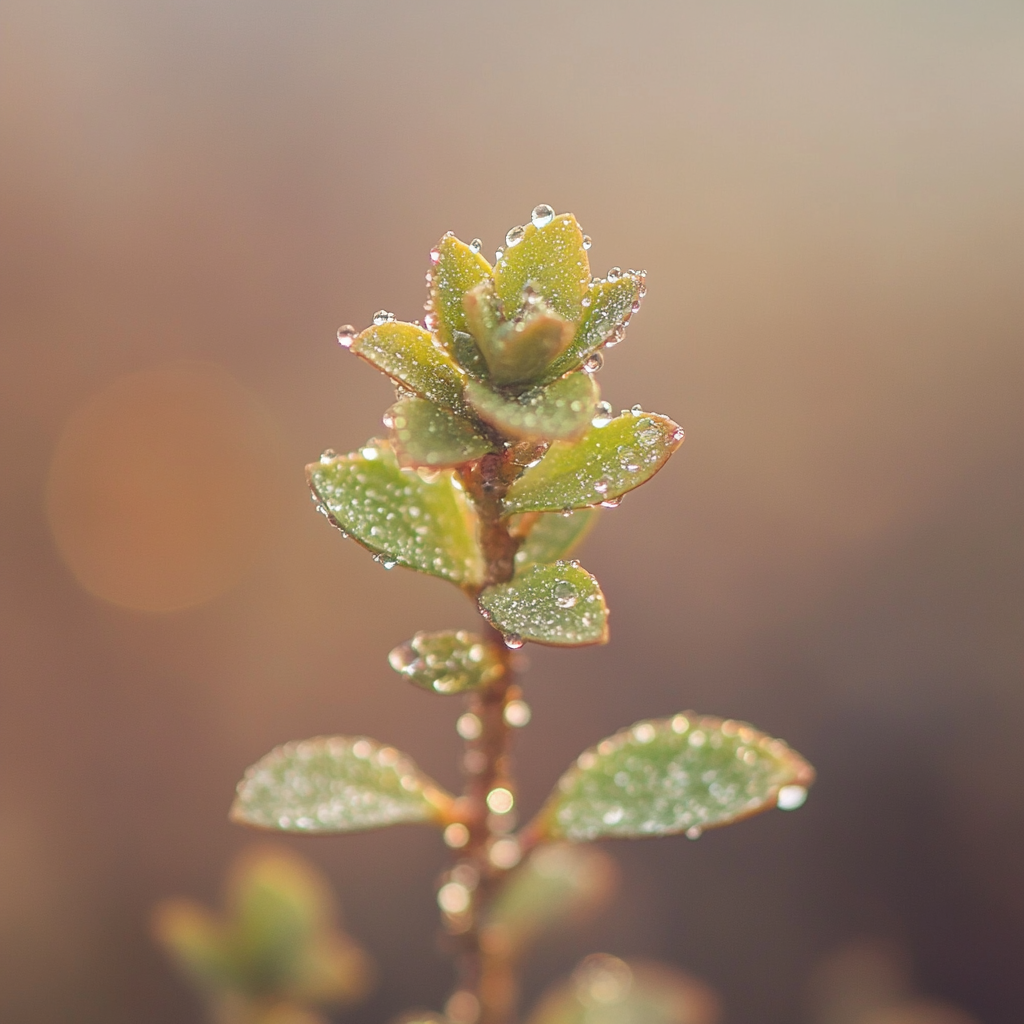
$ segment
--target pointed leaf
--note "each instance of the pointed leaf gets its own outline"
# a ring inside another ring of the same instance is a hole
[[[416,325],[402,322],[386,322],[366,329],[353,340],[350,350],[392,378],[397,384],[434,403],[457,412],[464,411],[462,392],[467,376],[449,354],[436,344],[430,332]]]
[[[538,464],[526,469],[510,488],[503,503],[503,513],[582,508],[613,500],[645,482],[657,472],[683,441],[683,431],[673,421],[661,415],[637,412],[623,414],[601,426],[594,426],[577,442],[554,441]]]
[[[574,562],[561,561],[551,564],[537,564],[520,571],[511,582],[486,588],[478,598],[483,614],[505,635],[507,642],[515,637],[546,645],[575,646],[606,643],[608,638],[607,611],[603,594],[595,578]]]
[[[393,649],[389,656],[389,663],[395,671],[417,686],[443,694],[459,693],[485,686],[504,675],[505,667],[501,652],[478,635],[461,630],[429,633],[420,631],[409,641]]]
[[[393,824],[422,822],[442,824],[449,814],[453,798],[428,778],[403,753],[365,737],[327,736],[280,745],[246,771],[230,814],[233,821],[262,828],[291,832],[328,834],[375,828]]]
[[[527,383],[538,378],[549,364],[567,349],[572,339],[575,328],[572,323],[551,312],[539,310],[529,317],[513,322],[502,323],[497,329],[478,338],[478,344],[488,368],[490,380],[497,386]]]
[[[521,240],[507,247],[494,268],[495,290],[508,320],[522,306],[524,288],[529,284],[542,296],[553,311],[573,323],[579,322],[583,309],[581,298],[586,294],[590,279],[589,261],[583,245],[583,235],[572,214],[562,214],[540,229],[529,223],[525,228]]]
[[[476,286],[490,278],[491,267],[484,257],[449,232],[440,241],[431,254],[433,265],[431,270],[430,297],[438,338],[444,347],[457,356],[453,345],[455,332],[469,333],[465,307],[463,303],[465,295]]]
[[[465,585],[476,585],[483,579],[484,562],[476,538],[476,517],[450,471],[440,471],[430,483],[415,471],[401,469],[387,442],[377,441],[350,455],[326,458],[307,467],[307,478],[324,511],[333,523],[377,555],[385,565],[389,562]]]
[[[568,557],[589,531],[596,519],[596,509],[581,509],[566,515],[562,513],[541,513],[515,556],[517,571],[530,564],[551,562]]]
[[[642,275],[631,272],[624,272],[618,277],[593,282],[589,287],[587,297],[589,304],[571,345],[546,371],[542,379],[549,380],[581,366],[588,356],[600,348],[619,329],[624,329],[639,302],[644,287]]]
[[[637,723],[585,751],[564,775],[531,829],[548,838],[580,841],[608,837],[656,836],[684,832],[696,838],[704,829],[727,824],[775,806],[784,787],[808,788],[815,775],[810,765],[782,741],[774,739],[744,723],[688,714]],[[784,802],[793,807],[794,789],[784,792]]]
[[[580,372],[557,380],[545,387],[533,389],[516,398],[510,398],[476,381],[471,381],[466,385],[465,397],[478,416],[505,436],[519,439],[540,440],[573,439],[582,435],[590,426],[600,391],[592,375]]]
[[[401,465],[441,468],[453,467],[477,459],[493,449],[493,445],[472,423],[424,399],[408,398],[400,401],[389,409],[387,416],[392,422],[395,450]]]

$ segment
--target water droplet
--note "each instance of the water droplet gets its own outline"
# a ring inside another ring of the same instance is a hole
[[[360,456],[367,461],[375,461],[379,456],[379,451],[374,447],[368,446],[360,449]]]
[[[644,410],[640,404],[636,404],[631,407],[630,411],[633,416],[639,416],[644,414]]]
[[[608,825],[615,825],[623,819],[625,813],[623,807],[614,807],[605,812],[602,817],[603,822]]]
[[[510,726],[514,728],[521,728],[527,725],[531,719],[532,713],[528,704],[524,700],[516,699],[511,701],[506,705],[503,713],[504,721]]]
[[[520,649],[524,644],[524,640],[518,633],[508,633],[503,638],[505,646],[510,649]]]
[[[582,369],[586,372],[592,374],[597,372],[602,368],[604,360],[603,355],[599,352],[593,352],[586,360],[583,364]]]
[[[610,484],[606,478],[602,478],[595,482],[593,486],[594,491],[601,495],[607,494]]]
[[[486,798],[487,805],[490,811],[496,814],[506,814],[513,809],[514,799],[512,792],[508,789],[504,787],[496,787],[489,791]]]
[[[468,741],[476,740],[482,734],[482,723],[479,717],[471,712],[466,712],[457,719],[456,726],[456,731],[461,738]]]
[[[506,235],[506,246],[511,247],[521,242],[525,234],[525,228],[521,225],[510,228]]]
[[[448,882],[439,889],[437,896],[438,906],[447,914],[456,915],[464,913],[469,909],[471,901],[471,893],[465,886],[457,882]]]
[[[499,869],[508,870],[517,865],[521,858],[521,851],[518,841],[511,837],[505,837],[494,842],[488,853],[488,858],[491,864]]]
[[[593,954],[585,959],[573,973],[573,980],[577,997],[585,1006],[599,1009],[605,1006],[622,1003],[633,987],[633,974],[631,968],[622,960],[607,954]]]
[[[398,563],[394,556],[386,553],[378,553],[373,556],[373,560],[379,563],[387,570],[393,569]]]
[[[684,432],[682,428],[677,427],[669,435],[672,441],[677,442],[682,442],[684,438]]]
[[[585,308],[590,306],[592,301],[590,295],[585,295],[581,300],[581,305]]]
[[[553,208],[547,204],[540,204],[533,209],[531,216],[531,221],[536,228],[542,228],[549,224],[553,221],[555,214]]]
[[[649,743],[655,738],[656,732],[654,725],[648,722],[637,724],[632,730],[633,737],[639,742],[643,744]]]
[[[337,339],[340,345],[346,349],[350,348],[354,341],[357,333],[353,325],[347,324],[339,328],[337,332]]]
[[[601,502],[601,507],[608,508],[616,508],[622,503],[622,496],[618,497],[615,497]]]
[[[320,460],[321,464],[327,464],[337,457],[336,451],[330,448],[323,450],[320,456]]]
[[[470,836],[468,828],[463,823],[452,823],[445,828],[443,835],[444,841],[449,848],[455,849],[459,849],[463,847],[468,843]]]
[[[590,250],[592,243],[592,238],[588,235],[584,235],[582,239],[582,245],[585,250]]]
[[[393,428],[395,425],[395,418],[389,413],[385,413],[382,417],[382,422],[385,427],[389,429]]]
[[[439,324],[439,315],[434,311],[432,310],[424,316],[424,327],[428,330],[432,332],[436,330]]]
[[[383,325],[393,319],[393,315],[386,310],[379,310],[374,315],[372,319],[373,324],[377,326]]]
[[[613,407],[606,401],[601,401],[596,404],[592,421],[592,426],[599,428],[606,426],[613,419]]]
[[[445,1004],[444,1015],[449,1024],[476,1024],[480,1014],[480,1004],[478,999],[472,992],[461,990],[454,993]]]
[[[806,800],[808,793],[805,787],[797,785],[785,785],[779,791],[777,801],[777,808],[784,810],[794,810],[802,806]]]
[[[616,281],[622,277],[622,270],[618,267],[612,267],[608,272],[606,278],[609,281]]]
[[[495,252],[495,261],[497,262],[503,256],[505,251],[504,247],[498,247]]]
[[[439,248],[435,247],[430,250],[429,255],[430,260],[432,264],[437,264],[440,259],[440,252]]]
[[[475,238],[469,243],[469,247],[472,252],[476,254],[479,254],[482,248],[482,242],[480,238]]]
[[[703,833],[703,829],[698,826],[692,826],[685,831],[686,838],[693,840],[699,839]]]

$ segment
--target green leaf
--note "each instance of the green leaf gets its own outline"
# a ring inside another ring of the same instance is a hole
[[[661,964],[630,960],[624,961],[610,955],[598,953],[587,957],[575,970],[570,979],[555,986],[544,995],[529,1018],[527,1024],[717,1024],[720,1018],[719,1002],[714,993],[703,983],[673,968]]]
[[[389,656],[389,663],[395,671],[414,684],[425,689],[444,694],[458,693],[482,687],[501,677],[505,671],[504,661],[499,651],[480,636],[461,630],[429,633],[420,631],[409,641],[393,649]]]
[[[507,319],[511,320],[523,303],[523,292],[528,283],[543,297],[554,312],[574,323],[580,320],[583,311],[582,300],[590,281],[589,261],[583,243],[583,235],[572,214],[562,214],[540,229],[529,223],[525,228],[520,241],[508,246],[495,265],[493,274],[496,292]]]
[[[506,642],[515,645],[527,640],[542,644],[560,646],[577,646],[606,643],[608,638],[607,611],[604,598],[596,579],[574,562],[560,561],[552,564],[537,564],[520,571],[511,582],[487,587],[479,596],[479,605],[485,615],[505,636]]]
[[[624,332],[625,326],[638,305],[644,288],[643,275],[624,271],[620,276],[593,282],[588,289],[589,304],[571,345],[547,370],[543,379],[548,380],[577,368],[594,352],[620,330]]]
[[[434,403],[459,413],[465,410],[462,395],[466,375],[449,354],[436,344],[430,332],[416,325],[402,322],[387,322],[368,328],[355,337],[350,347],[351,351],[393,379],[397,384]]]
[[[573,337],[574,327],[572,323],[538,306],[529,316],[514,322],[505,322],[493,331],[478,337],[478,344],[488,368],[490,380],[497,386],[527,383],[539,377],[548,365],[568,347]]]
[[[307,467],[307,479],[324,512],[336,525],[374,553],[385,566],[396,564],[471,587],[482,580],[485,565],[476,538],[476,518],[452,473],[442,470],[430,481],[413,470],[401,469],[388,443],[377,440],[351,455],[328,457]]]
[[[509,398],[476,381],[471,381],[466,385],[465,397],[479,417],[507,437],[532,440],[569,440],[581,436],[590,427],[599,395],[599,389],[592,375],[580,372],[557,380],[545,387],[533,389],[516,398]]]
[[[477,459],[493,449],[493,445],[472,423],[422,398],[408,398],[400,401],[389,409],[385,419],[392,423],[395,451],[401,465],[440,468],[453,467]]]
[[[485,940],[516,958],[546,932],[568,925],[578,924],[592,917],[608,903],[615,887],[617,874],[614,861],[597,847],[569,844],[545,844],[534,850],[526,862],[515,871],[501,889],[484,924]]]
[[[785,786],[806,790],[815,776],[809,764],[781,740],[774,739],[741,722],[696,716],[690,712],[669,718],[641,722],[610,737],[583,753],[564,775],[532,828],[546,838],[579,841],[610,837],[659,836],[685,832],[695,839],[704,829],[724,825],[775,806]],[[794,807],[795,788],[784,792],[783,803]]]
[[[449,814],[453,798],[428,778],[402,752],[365,737],[327,736],[280,745],[246,771],[230,814],[233,821],[258,827],[288,832],[329,834],[362,830],[395,824],[422,822],[442,824]]]
[[[463,297],[472,289],[490,278],[491,267],[483,256],[448,232],[431,252],[430,293],[431,311],[436,319],[436,333],[443,346],[458,358],[454,344],[456,332],[465,333],[469,331]]]
[[[596,520],[596,509],[581,509],[566,515],[562,513],[552,513],[540,514],[515,556],[517,570],[530,564],[551,562],[568,557],[589,531]]]
[[[636,411],[623,414],[601,426],[594,426],[577,442],[554,442],[537,465],[526,469],[510,488],[503,503],[503,514],[532,511],[551,511],[586,507],[611,501],[645,482],[657,472],[683,441],[683,431],[668,417]]]

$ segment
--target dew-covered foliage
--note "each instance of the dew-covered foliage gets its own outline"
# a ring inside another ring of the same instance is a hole
[[[452,797],[423,775],[405,754],[364,737],[324,737],[280,746],[247,770],[231,815],[241,823],[289,832],[334,833],[412,822],[433,824],[452,853],[453,865],[438,880],[437,903],[458,958],[458,984],[442,1015],[427,1011],[405,1019],[440,1024],[511,1024],[516,1018],[516,967],[531,945],[562,921],[584,919],[606,901],[615,877],[606,853],[571,845],[604,837],[691,836],[774,806],[792,810],[803,802],[814,770],[784,744],[742,723],[685,715],[639,723],[578,756],[534,821],[518,829],[518,798],[510,753],[511,735],[532,720],[514,651],[528,642],[566,647],[608,643],[608,609],[599,582],[571,557],[596,519],[596,507],[616,508],[624,494],[653,478],[683,442],[683,430],[671,419],[636,406],[616,416],[597,385],[607,351],[620,344],[646,293],[646,271],[611,267],[603,277],[591,275],[590,242],[573,216],[541,203],[523,224],[512,226],[489,264],[479,238],[466,243],[447,232],[430,251],[423,322],[401,322],[384,309],[361,331],[347,324],[338,331],[339,344],[392,379],[397,398],[382,420],[390,435],[343,456],[329,450],[306,469],[318,510],[385,568],[404,567],[455,583],[485,620],[479,635],[462,629],[420,632],[391,651],[388,661],[397,674],[424,692],[464,695],[455,730],[463,742],[464,791]],[[704,987],[677,972],[599,954],[588,958],[534,1008],[531,1024],[715,1024],[717,1009]]]

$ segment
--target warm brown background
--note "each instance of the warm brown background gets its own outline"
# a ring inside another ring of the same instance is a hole
[[[615,911],[583,941],[551,950],[530,983],[536,987],[588,948],[665,957],[720,987],[731,1024],[800,1024],[807,976],[822,953],[861,935],[888,937],[910,949],[922,986],[994,1024],[1024,1019],[1024,587],[1024,402],[1024,6],[1008,0],[733,3],[240,2],[8,0],[0,8],[2,516],[0,772],[0,1020],[31,1024],[174,1024],[199,1021],[199,1009],[148,943],[146,909],[167,893],[214,898],[224,864],[249,838],[224,820],[241,769],[277,742],[328,731],[365,732],[402,745],[447,784],[455,785],[454,702],[411,691],[388,671],[385,652],[417,629],[472,624],[471,609],[444,583],[381,568],[312,513],[301,470],[323,447],[352,448],[376,431],[390,390],[332,341],[339,322],[365,325],[378,306],[418,317],[428,247],[447,228],[492,248],[541,201],[576,212],[592,237],[594,267],[646,266],[651,291],[626,343],[610,354],[600,380],[615,408],[640,402],[683,423],[688,442],[657,480],[604,517],[582,557],[603,582],[614,612],[612,645],[581,652],[531,651],[534,719],[518,746],[525,806],[536,806],[561,768],[586,744],[632,719],[691,707],[744,718],[787,738],[817,764],[821,778],[807,807],[706,836],[618,847],[625,887]],[[299,845],[333,874],[353,929],[382,961],[384,989],[352,1022],[378,1022],[410,1002],[439,1004],[450,977],[433,949],[433,879],[445,856],[433,833],[401,830]],[[138,611],[194,593],[206,602],[178,611]],[[167,366],[202,393],[165,389]],[[71,571],[99,592],[121,594],[129,609],[92,596]],[[164,396],[140,404],[138,380]],[[185,588],[167,597],[161,572]]]

